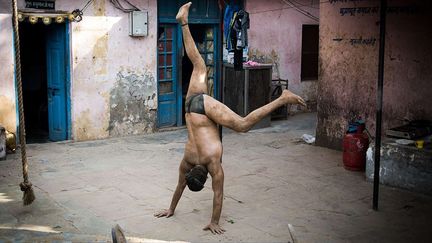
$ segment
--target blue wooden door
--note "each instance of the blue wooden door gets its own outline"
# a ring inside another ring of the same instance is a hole
[[[46,27],[48,28],[46,39],[46,55],[47,77],[48,99],[48,112],[49,134],[49,139],[52,141],[59,141],[67,139],[67,117],[66,94],[66,33],[64,24],[52,24]]]
[[[176,67],[177,59],[176,50],[177,46],[176,25],[168,24],[159,24],[158,43],[158,126],[161,127],[173,126],[177,124],[176,116],[177,112],[176,108],[177,104],[177,71]]]

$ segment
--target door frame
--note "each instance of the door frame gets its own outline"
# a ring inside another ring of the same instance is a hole
[[[66,136],[68,140],[72,139],[72,128],[71,105],[71,82],[72,78],[71,71],[71,61],[73,54],[72,56],[71,40],[72,36],[71,31],[71,23],[68,19],[64,22],[65,26],[65,62],[66,68],[65,72],[66,80],[65,78],[66,86],[65,94],[66,96],[66,123],[67,121],[66,128]]]
[[[182,101],[182,85],[183,81],[181,77],[182,77],[182,64],[180,56],[184,51],[183,42],[183,38],[182,33],[181,26],[175,19],[162,17],[158,18],[158,22],[157,26],[165,24],[175,24],[177,28],[174,28],[176,32],[177,37],[176,58],[176,72],[177,83],[176,81],[177,96],[176,103],[177,101],[176,110],[176,126],[183,126]],[[222,46],[220,42],[220,22],[215,20],[209,19],[189,19],[189,24],[202,24],[211,25],[214,31],[213,31],[215,42],[214,48],[215,48],[214,56],[215,68],[214,91],[214,95],[217,100],[220,96],[220,89],[219,91],[220,84],[221,72],[220,67],[222,60],[219,60]]]
[[[172,38],[171,43],[172,41],[171,59],[172,57],[171,66],[172,92],[175,97],[174,97],[173,101],[178,103],[178,94],[179,90],[178,81],[178,58],[179,56],[177,47],[178,35],[178,25],[171,23],[158,23],[157,28],[159,32],[159,27],[166,26],[172,27]],[[159,35],[157,40],[156,57],[157,58],[156,63],[157,75],[156,73],[157,81],[156,79],[158,107],[156,123],[157,123],[157,127],[162,128],[174,126],[178,126],[178,120],[176,115],[175,117],[175,121],[173,125],[167,125],[165,126],[161,125],[160,120],[159,111],[160,113],[160,107],[159,105],[161,100],[159,91],[160,77],[159,54],[160,56],[159,47]],[[178,114],[178,104],[176,104],[175,109]],[[180,91],[181,93],[181,88]]]
[[[182,98],[183,94],[181,93],[183,92],[182,87],[183,81],[181,77],[182,77],[183,73],[183,68],[181,55],[184,50],[183,49],[183,38],[182,34],[181,25],[177,23],[175,29],[177,33],[176,34],[177,39],[176,52],[176,68],[177,80],[176,84],[177,88],[177,98],[176,117],[177,123],[176,121],[176,126],[182,126],[183,122],[182,105],[183,105]]]
[[[215,99],[219,99],[220,95],[219,89],[221,73],[219,68],[222,61],[223,60],[219,60],[220,50],[221,52],[220,39],[220,23],[212,21],[204,20],[190,20],[188,24],[199,24],[211,26],[213,30],[214,46],[214,54],[213,58],[214,64],[214,70],[213,91]],[[177,66],[179,69],[177,72],[178,77],[177,86],[178,84],[177,105],[177,126],[182,126],[183,122],[182,105],[182,87],[183,82],[182,75],[182,63],[179,54],[185,52],[184,48],[182,32],[180,24],[177,24],[177,39],[177,51],[178,59]]]
[[[66,19],[64,23],[60,23],[65,25],[64,31],[65,37],[65,84],[66,114],[66,136],[67,140],[72,139],[71,104],[71,60],[72,56],[71,49],[71,35],[70,30],[71,22]],[[19,139],[19,128],[20,124],[19,115],[18,94],[18,90],[15,88],[16,104],[16,124],[17,128],[16,130]],[[17,83],[16,66],[16,62],[15,57],[13,61],[14,65],[14,81],[15,87]],[[12,35],[12,44],[15,40],[15,35]],[[15,46],[12,46],[14,53],[15,51]],[[53,24],[59,24],[57,23],[50,23]]]

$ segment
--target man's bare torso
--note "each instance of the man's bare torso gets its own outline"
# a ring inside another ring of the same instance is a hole
[[[208,165],[209,163],[217,161],[220,162],[220,158],[222,153],[222,145],[220,141],[217,125],[205,115],[194,113],[192,112],[185,115],[186,120],[186,124],[188,131],[188,141],[185,148],[184,161],[191,165]]]

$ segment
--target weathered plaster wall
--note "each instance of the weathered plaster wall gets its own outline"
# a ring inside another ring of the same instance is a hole
[[[114,87],[110,93],[110,121],[108,129],[111,135],[135,134],[145,132],[151,132],[154,128],[156,116],[156,112],[155,108],[157,103],[155,90],[156,81],[153,74],[149,72],[144,73],[140,72],[133,73],[124,71],[120,71],[117,75]]]
[[[312,106],[316,105],[317,81],[301,81],[301,58],[302,36],[302,24],[319,24],[316,21],[300,13],[292,8],[283,1],[279,0],[269,0],[265,1],[255,0],[249,0],[245,2],[246,11],[250,12],[249,46],[250,44],[249,54],[250,58],[260,62],[273,63],[273,78],[289,79],[289,89],[302,96]],[[319,1],[301,0],[297,0],[295,5],[305,5],[300,8],[319,18]],[[299,108],[292,106],[295,109]]]
[[[132,37],[128,36],[129,26],[128,14],[117,9],[107,0],[96,0],[85,10],[82,22],[70,24],[71,78],[71,89],[69,94],[71,98],[72,134],[72,139],[77,140],[99,139],[111,136],[117,136],[150,132],[155,130],[157,102],[156,72],[157,0],[142,1],[134,0],[130,1],[142,10],[148,11],[148,37]],[[1,0],[0,5],[0,27],[0,123],[4,124],[10,131],[15,131],[16,122],[14,80],[13,79],[12,32],[9,1]],[[74,9],[83,7],[81,2],[62,0],[56,0],[56,10],[70,11]],[[24,6],[24,1],[20,0],[18,5],[21,10]]]
[[[9,13],[10,5],[9,1],[2,0],[0,3],[0,122],[7,130],[16,133],[16,115],[14,79],[13,48],[12,28],[10,15]]]
[[[72,24],[72,62],[73,68],[72,81],[72,124],[73,138],[77,140],[95,139],[130,134],[137,134],[153,131],[155,127],[157,103],[156,80],[156,49],[157,17],[156,0],[150,1],[132,1],[137,7],[148,11],[148,36],[136,38],[128,36],[129,26],[128,15],[115,8],[108,0],[95,0],[86,12],[83,21]],[[69,1],[64,1],[66,9],[73,9]]]
[[[379,2],[364,0],[349,1],[341,0],[323,1],[320,5],[320,70],[318,94],[318,112],[317,141],[318,145],[337,149],[341,149],[341,142],[349,120],[359,116],[365,119],[367,127],[373,134],[375,130],[376,96],[376,88],[378,69],[379,31]],[[389,0],[388,5],[385,56],[384,92],[383,109],[383,126],[384,130],[390,127],[403,124],[405,119],[432,119],[432,106],[428,98],[432,90],[431,86],[432,70],[429,66],[432,62],[432,50],[430,46],[432,39],[432,30],[429,25],[432,21],[430,1],[412,0],[413,1]],[[356,13],[346,12],[346,8],[356,8]]]

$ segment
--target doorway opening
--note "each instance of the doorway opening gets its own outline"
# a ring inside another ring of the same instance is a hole
[[[27,143],[39,143],[49,141],[48,118],[48,105],[47,82],[46,49],[45,45],[47,32],[47,29],[45,25],[41,23],[33,24],[26,22],[22,22],[19,27],[20,31],[20,42],[21,64],[22,81],[24,104],[24,109],[26,136]]]
[[[67,106],[67,69],[68,67],[66,37],[66,24],[52,24],[46,25],[42,23],[31,24],[26,20],[19,23],[21,70],[23,93],[26,139],[27,143],[43,143],[51,141],[59,141],[68,139],[68,120],[69,116]]]
[[[216,47],[216,29],[215,25],[209,24],[189,24],[190,31],[192,36],[199,51],[206,64],[207,68],[207,81],[208,87],[207,94],[211,96],[215,97],[215,92],[216,68],[217,68],[216,63],[217,48]],[[193,70],[193,66],[190,60],[184,51],[181,61],[182,65],[181,79],[182,95],[182,122],[185,126],[185,113],[184,106],[191,75]]]

